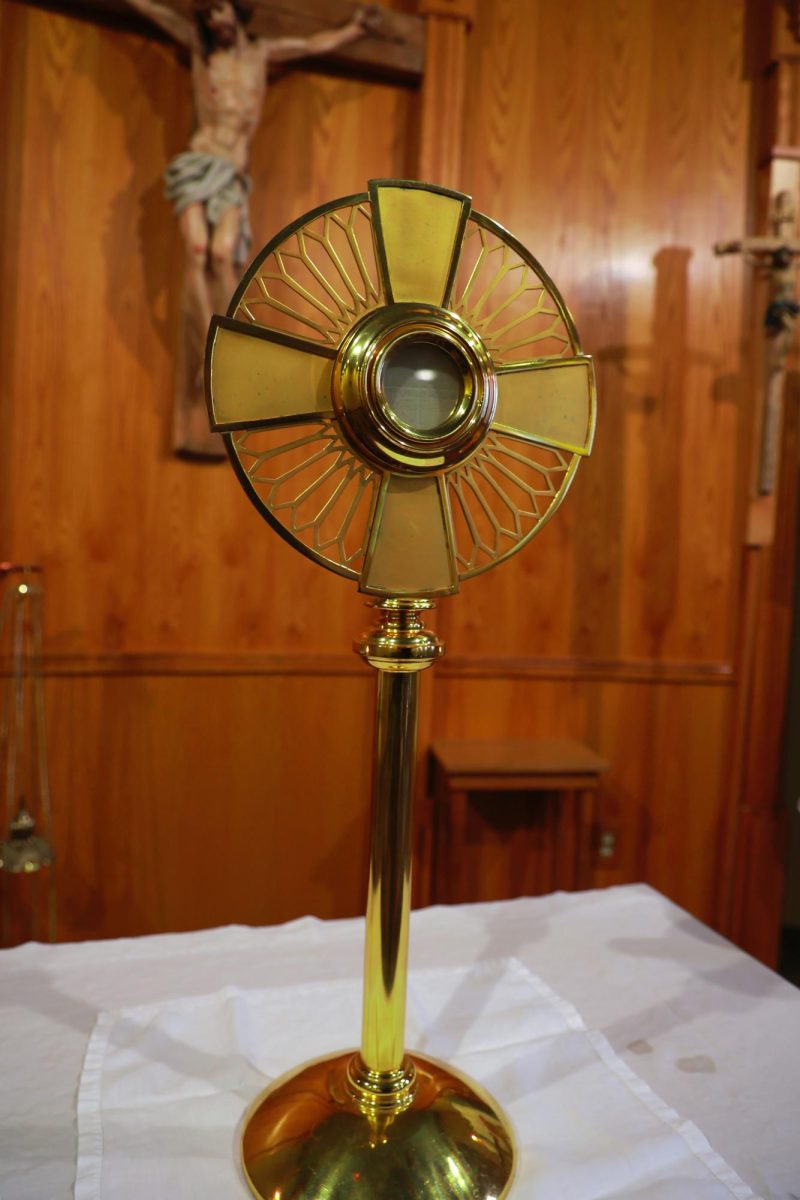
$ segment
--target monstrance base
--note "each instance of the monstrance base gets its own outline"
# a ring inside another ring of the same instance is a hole
[[[358,1102],[348,1081],[348,1066],[355,1059],[353,1050],[309,1063],[276,1081],[256,1100],[246,1118],[242,1141],[242,1159],[245,1175],[255,1196],[263,1200],[499,1200],[507,1195],[514,1171],[514,1142],[508,1120],[487,1093],[448,1066],[414,1055],[411,1060],[416,1071],[416,1089],[409,1105],[402,1111],[388,1114]]]

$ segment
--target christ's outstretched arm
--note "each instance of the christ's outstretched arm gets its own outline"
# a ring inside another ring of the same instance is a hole
[[[378,26],[381,18],[379,6],[369,6],[357,10],[353,18],[346,24],[337,29],[323,31],[304,37],[289,37],[270,39],[265,39],[268,60],[274,62],[283,62],[305,57],[312,57],[330,53],[354,42]]]
[[[128,0],[129,4],[141,14],[155,23],[180,44],[191,50],[199,50],[199,38],[194,24],[180,13],[158,0]]]

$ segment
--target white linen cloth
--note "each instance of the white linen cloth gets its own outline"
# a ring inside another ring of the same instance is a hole
[[[800,992],[648,886],[630,885],[605,890],[429,909],[411,913],[411,975],[434,967],[461,970],[489,961],[517,958],[580,1011],[588,1027],[601,1031],[618,1056],[672,1108],[699,1127],[710,1143],[762,1200],[799,1200],[800,1182]],[[0,1197],[4,1200],[73,1200],[77,1159],[77,1094],[87,1047],[100,1012],[209,995],[231,986],[251,992],[290,984],[299,998],[308,986],[361,979],[364,919],[325,921],[307,917],[284,925],[256,928],[240,926],[72,944],[31,944],[0,951]],[[358,1033],[361,1006],[357,1005],[344,1033],[331,1029],[330,1048],[352,1044]],[[300,1062],[310,1051],[298,1040],[290,1057]]]
[[[513,1200],[757,1200],[753,1192],[711,1147],[699,1129],[669,1107],[618,1056],[600,1032],[587,1030],[578,1012],[514,957],[465,966],[412,971],[409,983],[407,1045],[460,1068],[484,1085],[503,1106],[514,1126],[519,1152]],[[353,978],[258,990],[230,986],[209,995],[175,999],[100,1013],[86,1052],[78,1098],[78,1161],[75,1200],[234,1200],[250,1195],[235,1163],[241,1117],[252,1098],[273,1078],[309,1059],[346,1048],[359,1030],[361,979]]]

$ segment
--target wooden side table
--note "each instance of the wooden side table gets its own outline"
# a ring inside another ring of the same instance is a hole
[[[428,903],[457,903],[469,901],[503,899],[522,894],[540,894],[555,890],[575,890],[588,885],[595,803],[600,774],[610,765],[586,746],[567,740],[516,740],[486,741],[437,740],[431,745],[432,841],[428,887]]]

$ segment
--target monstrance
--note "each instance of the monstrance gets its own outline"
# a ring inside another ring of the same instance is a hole
[[[404,1039],[411,867],[411,811],[420,671],[440,657],[444,646],[424,624],[424,612],[460,584],[517,552],[556,511],[592,442],[595,417],[594,372],[559,292],[536,260],[498,224],[472,210],[469,196],[410,181],[376,180],[366,193],[328,203],[298,219],[269,243],[247,271],[225,316],[212,319],[206,350],[206,389],[212,428],[222,433],[241,483],[259,511],[285,539],[313,560],[352,580],[373,600],[378,623],[357,641],[356,650],[378,671],[371,859],[367,904],[362,1047],[307,1064],[274,1083],[256,1100],[245,1121],[241,1147],[245,1175],[255,1195],[268,1200],[497,1200],[508,1193],[514,1170],[514,1140],[507,1118],[484,1089],[445,1064],[405,1051]]]

